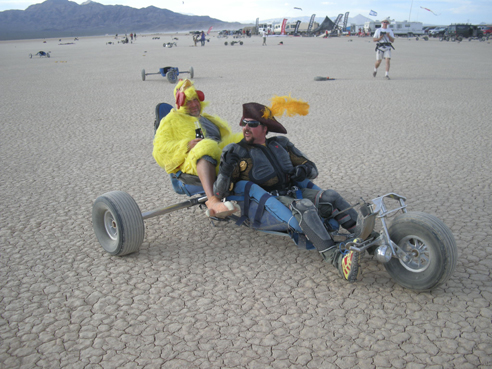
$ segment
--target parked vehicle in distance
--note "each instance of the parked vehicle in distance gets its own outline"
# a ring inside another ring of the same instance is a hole
[[[422,22],[413,22],[405,21],[401,22],[397,21],[390,23],[389,27],[393,32],[396,36],[406,36],[410,37],[416,35],[421,35],[425,34],[422,26],[423,26]]]
[[[488,26],[487,28],[486,26],[484,30],[483,28],[483,32],[484,36],[491,35],[492,35],[492,27]]]
[[[482,29],[475,25],[463,24],[455,24],[447,27],[447,30],[442,37],[448,41],[461,41],[465,38],[470,39],[468,40],[475,39],[482,40],[483,36]]]
[[[430,31],[431,31],[437,27],[427,26],[429,27],[424,27],[423,30],[424,34],[429,35],[430,35]]]
[[[435,28],[429,31],[429,36],[436,37],[442,37],[444,34],[446,30],[446,27],[437,27],[439,28]]]

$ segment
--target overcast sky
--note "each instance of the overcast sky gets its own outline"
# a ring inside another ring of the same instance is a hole
[[[315,13],[317,17],[333,17],[340,13],[350,12],[350,18],[360,14],[375,20],[390,17],[398,21],[409,20],[432,24],[470,23],[477,24],[484,22],[492,24],[492,0],[414,0],[338,0],[318,1],[306,0],[290,2],[279,0],[122,0],[101,0],[96,2],[106,5],[124,5],[139,8],[151,6],[168,9],[172,11],[192,15],[205,15],[225,21],[252,22],[257,18],[261,20],[275,18],[293,18],[301,16],[310,16]],[[0,11],[15,9],[25,10],[29,6],[44,1],[6,0],[0,0]],[[371,10],[377,11],[377,16],[368,16]],[[86,0],[78,1],[76,3],[81,4]],[[429,9],[433,12],[425,10],[420,7]]]

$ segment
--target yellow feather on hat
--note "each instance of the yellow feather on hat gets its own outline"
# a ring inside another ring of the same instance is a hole
[[[272,104],[270,108],[272,116],[278,117],[282,117],[284,113],[288,116],[291,117],[295,115],[299,115],[306,116],[309,112],[309,104],[301,100],[295,99],[290,96],[275,96],[271,98]]]

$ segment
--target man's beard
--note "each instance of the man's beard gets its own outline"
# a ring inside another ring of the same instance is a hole
[[[250,137],[248,140],[246,137],[244,138],[247,143],[250,144],[254,144],[255,140],[255,138],[251,136]],[[248,133],[251,134],[251,132]]]

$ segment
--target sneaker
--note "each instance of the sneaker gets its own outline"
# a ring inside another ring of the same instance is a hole
[[[373,71],[373,77],[376,77],[377,71]]]
[[[351,251],[346,254],[341,254],[338,260],[338,268],[340,275],[350,283],[354,283],[359,275],[361,270],[360,266],[360,262],[361,254],[355,251]]]
[[[387,75],[384,77],[388,80],[390,80],[390,79],[389,75]]]

